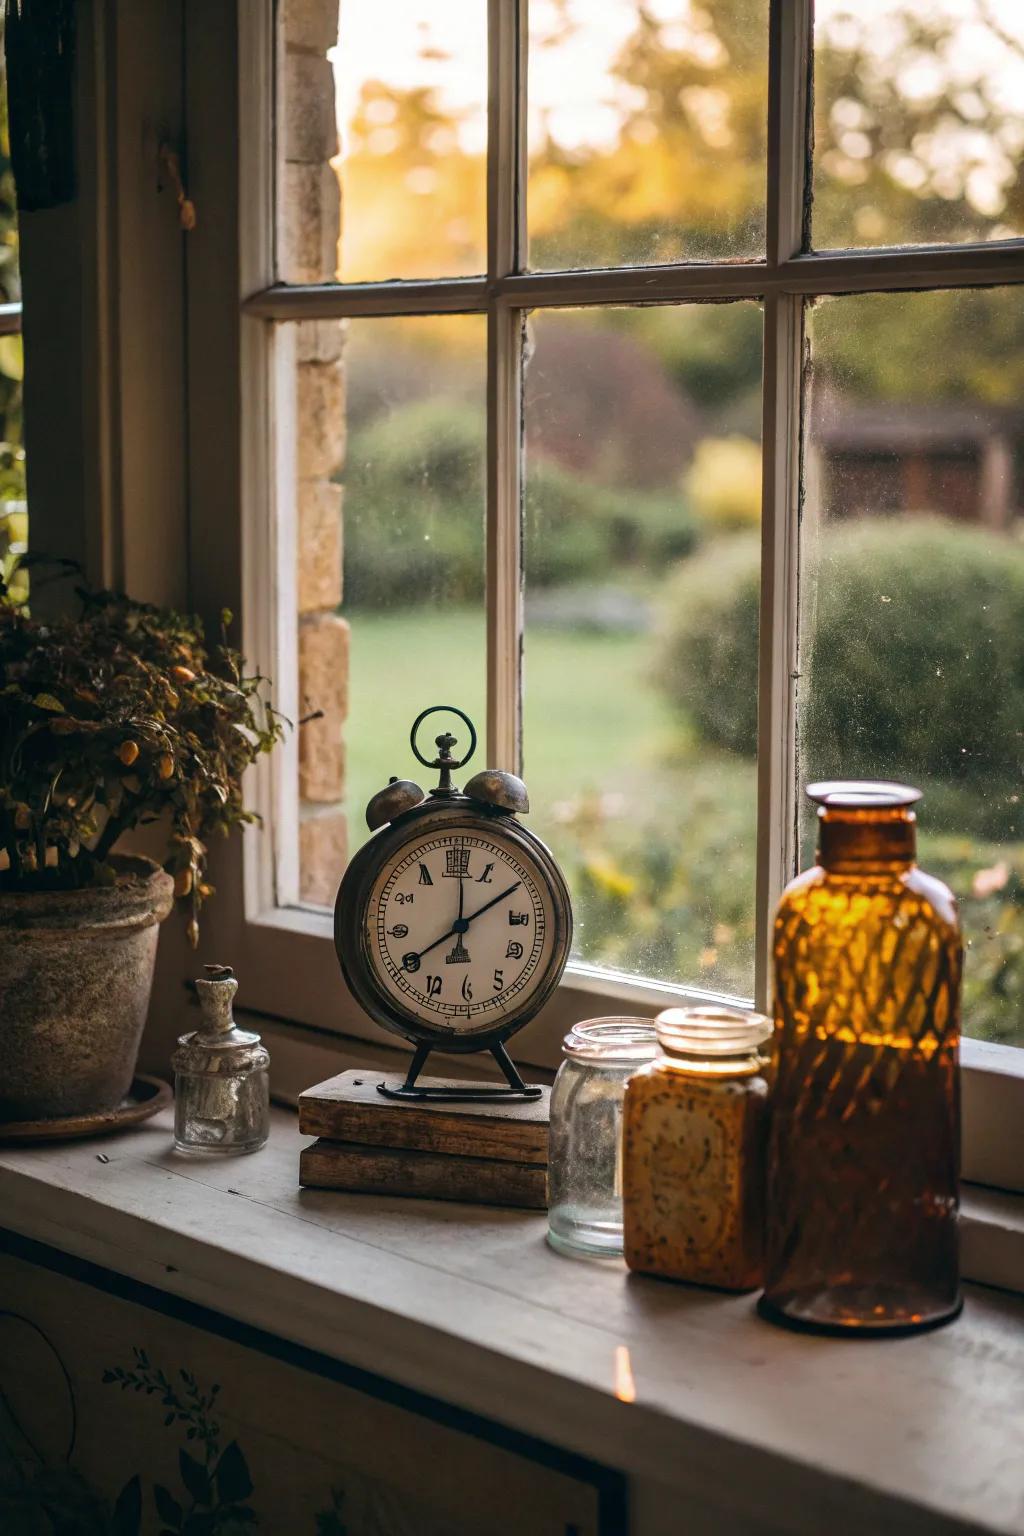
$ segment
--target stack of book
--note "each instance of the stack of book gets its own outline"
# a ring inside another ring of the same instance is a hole
[[[347,1071],[300,1094],[299,1131],[317,1137],[300,1155],[300,1185],[309,1187],[539,1209],[547,1208],[546,1188],[550,1089],[537,1100],[474,1102],[388,1099],[377,1090],[380,1083],[395,1089],[404,1081],[403,1074],[359,1069]],[[436,1088],[477,1087],[422,1077],[416,1086]]]

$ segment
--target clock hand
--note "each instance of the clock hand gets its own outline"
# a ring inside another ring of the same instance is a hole
[[[467,918],[460,917],[452,927],[442,934],[439,938],[419,952],[416,957],[419,960],[457,933],[464,933],[475,919],[510,895],[521,885],[522,881],[518,881],[479,908]]]
[[[477,918],[492,907],[499,903],[514,892],[523,882],[518,881],[479,908],[464,920],[467,925],[471,923]]]

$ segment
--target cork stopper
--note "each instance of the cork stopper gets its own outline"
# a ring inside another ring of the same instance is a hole
[[[232,1010],[234,997],[237,992],[238,985],[231,967],[220,965],[205,965],[206,977],[197,979],[195,983],[199,999],[202,1018],[202,1033],[207,1034],[222,1034],[232,1031],[235,1027]]]

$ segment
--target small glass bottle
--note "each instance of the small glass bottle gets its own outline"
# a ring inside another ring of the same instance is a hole
[[[235,1026],[231,1005],[238,986],[230,967],[207,966],[208,977],[196,981],[202,1017],[201,1028],[181,1036],[171,1062],[175,1072],[175,1146],[179,1151],[236,1154],[256,1151],[266,1143],[269,1133],[269,1054],[257,1034]]]
[[[656,1045],[653,1022],[644,1018],[612,1017],[578,1023],[564,1039],[564,1056],[551,1093],[548,1180],[548,1242],[558,1250],[577,1255],[614,1257],[622,1254],[621,1124],[623,1096],[628,1077],[655,1055]]]
[[[806,793],[819,805],[819,862],[790,883],[780,901],[774,929],[775,1012],[773,1104],[768,1163],[768,1217],[764,1313],[799,1326],[860,1334],[929,1327],[955,1316],[961,1306],[958,1274],[959,1020],[962,949],[955,900],[946,886],[916,865],[915,789],[891,783],[848,781],[810,785]]]
[[[768,1090],[759,1049],[773,1031],[766,1016],[720,1006],[668,1009],[655,1019],[660,1056],[630,1080],[625,1095],[623,1171],[625,1260],[631,1270],[736,1291],[751,1290],[761,1283],[763,1267],[764,1167]]]

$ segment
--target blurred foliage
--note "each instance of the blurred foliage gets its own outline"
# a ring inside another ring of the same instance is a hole
[[[346,610],[394,605],[396,591],[403,593],[403,604],[482,601],[484,561],[484,451],[482,414],[457,399],[423,399],[382,415],[351,434],[345,470],[346,541],[344,583]],[[696,528],[681,496],[670,492],[635,493],[587,480],[549,460],[538,460],[530,468],[524,505],[532,585],[540,587],[628,573],[630,567],[658,569],[691,551],[696,543]]]
[[[665,783],[647,785],[626,810],[610,816],[598,794],[583,795],[569,808],[555,842],[572,890],[579,948],[590,963],[749,996],[755,939],[751,898],[755,781],[749,765],[730,754],[704,748],[676,765],[679,784],[685,785],[690,815],[676,836],[665,834],[679,820]],[[1024,1046],[1024,847],[929,830],[942,818],[930,793],[920,809],[919,858],[924,868],[950,885],[957,895],[967,948],[963,1004],[965,1030],[970,1036]]]
[[[1009,287],[922,293],[878,293],[817,300],[808,316],[813,383],[836,388],[847,399],[906,404],[939,402],[1018,407],[1024,392],[1024,289]]]
[[[532,266],[610,265],[757,254],[763,244],[767,7],[762,0],[730,0],[682,6],[679,14],[636,0],[635,26],[610,65],[599,99],[615,102],[619,120],[614,141],[570,146],[559,141],[557,113],[542,119],[529,182]],[[996,70],[971,72],[957,50],[962,27],[975,27],[1017,67],[1024,54],[1024,30],[1002,26],[988,0],[966,0],[955,17],[921,0],[893,0],[881,25],[877,11],[839,4],[822,15],[816,28],[814,233],[817,246],[995,238],[1024,231],[1024,182],[1018,174],[1024,114]],[[482,156],[465,148],[464,119],[433,87],[407,88],[375,78],[366,80],[340,163],[348,209],[345,276],[378,279],[481,270],[480,242],[468,232],[483,226]],[[851,326],[846,348],[837,337],[836,364],[850,390],[872,397],[951,398],[967,387],[989,402],[1017,401],[1024,381],[1024,305],[1013,289],[981,294],[953,319],[935,295],[913,295],[877,323],[877,344]],[[650,342],[673,377],[706,409],[737,398],[746,384],[753,406],[759,381],[760,315],[756,305],[702,305],[700,322],[678,334],[651,313]],[[549,5],[550,29],[532,40],[536,50],[554,49],[588,20],[581,5]],[[416,220],[410,186],[429,188],[429,220]],[[959,343],[961,322],[971,329],[974,358]],[[757,436],[756,408],[736,429]]]
[[[632,777],[630,798],[587,791],[559,807],[560,825],[541,829],[553,842],[572,891],[577,952],[590,963],[645,976],[679,981],[749,997],[752,986],[754,942],[753,872],[756,778],[750,765],[729,755],[704,751],[685,753],[648,775],[641,767]],[[685,819],[680,815],[679,794],[686,795]],[[630,715],[625,708],[621,717],[625,728]]]
[[[760,539],[750,535],[713,542],[679,568],[664,588],[661,642],[656,655],[652,680],[667,693],[681,720],[692,726],[703,741],[749,757],[756,753],[758,648],[760,589]]]
[[[610,266],[759,254],[764,242],[764,169],[767,104],[767,5],[761,0],[720,0],[713,8],[694,5],[672,16],[638,0],[635,29],[611,64],[609,82],[595,81],[595,106],[614,98],[620,119],[616,142],[566,146],[557,137],[557,120],[543,119],[540,141],[532,144],[529,192],[531,262],[536,267]],[[581,8],[563,7],[559,23],[538,47],[558,48],[561,38],[586,21]]]
[[[914,0],[887,5],[882,12],[850,2],[834,8],[818,37],[815,68],[815,133],[814,236],[817,247],[952,242],[1018,235],[1024,231],[1024,186],[1018,170],[1024,120],[1017,84],[1024,43],[1020,21],[987,0],[971,0],[956,7]]]
[[[800,762],[802,779],[854,776],[906,778],[924,789],[920,862],[951,885],[960,899],[969,948],[964,1001],[971,1035],[1021,1042],[1019,1006],[1024,999],[1024,585],[1024,546],[981,530],[923,518],[862,521],[821,532],[804,570],[805,634],[814,636],[810,654],[803,654],[800,687]],[[749,535],[711,546],[681,567],[667,590],[664,629],[655,677],[669,693],[684,729],[694,729],[708,746],[753,757],[756,744],[756,711],[759,543]],[[701,869],[714,890],[714,902],[728,905],[731,882],[719,883],[719,865],[712,860]],[[813,823],[806,817],[805,858],[813,847]]]
[[[980,529],[917,517],[865,520],[821,531],[803,570],[805,648],[801,657],[801,755],[810,776],[895,776],[965,787],[967,799],[987,802],[973,812],[970,825],[981,825],[989,815],[1009,832],[1018,830],[1008,797],[1021,789],[1024,755],[1024,546]],[[749,537],[714,546],[681,568],[668,593],[660,678],[680,710],[708,742],[747,754],[755,750],[759,542]],[[982,785],[1002,786],[1002,796],[984,795]]]
[[[693,510],[701,524],[713,531],[723,532],[760,526],[762,475],[760,446],[749,438],[734,434],[725,438],[706,438],[698,443],[692,464],[686,475],[685,486]]]
[[[81,615],[43,624],[0,593],[0,645],[0,890],[70,889],[115,881],[108,855],[120,835],[167,815],[168,869],[175,877],[175,894],[190,904],[189,937],[196,942],[198,910],[213,888],[206,881],[207,841],[255,818],[244,804],[241,781],[245,768],[275,745],[282,733],[280,721],[264,696],[264,679],[246,674],[243,659],[223,641],[208,658],[201,621],[105,592],[83,594]]]

